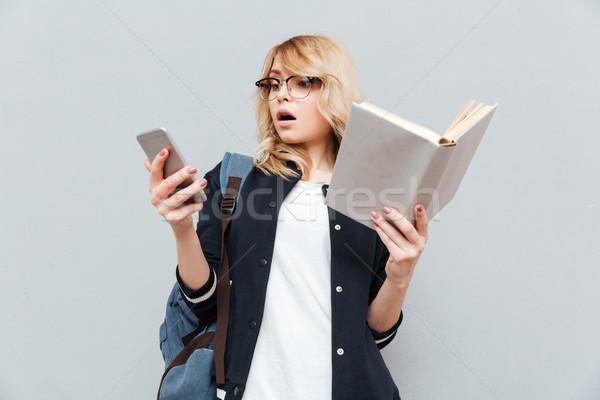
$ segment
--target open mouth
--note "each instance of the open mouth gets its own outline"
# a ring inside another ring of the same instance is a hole
[[[277,113],[277,120],[280,121],[287,121],[296,120],[295,116],[288,111],[286,110],[279,110]]]

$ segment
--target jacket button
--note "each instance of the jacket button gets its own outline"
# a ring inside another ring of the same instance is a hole
[[[249,326],[251,330],[252,329],[256,328],[257,324],[258,323],[254,320],[252,320],[249,322]]]
[[[261,259],[259,262],[260,267],[265,267],[267,264],[267,260],[265,259]]]
[[[276,207],[277,203],[276,201],[272,201],[269,203],[269,207],[273,208]]]
[[[336,289],[337,292],[342,292],[342,287],[341,286],[337,286]]]
[[[340,230],[341,228],[342,227],[338,224],[337,224],[334,226],[335,230]]]
[[[344,353],[344,352],[343,348],[338,348],[337,350],[337,354],[339,355],[343,355]]]

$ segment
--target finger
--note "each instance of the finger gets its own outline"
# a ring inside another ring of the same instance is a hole
[[[190,166],[183,167],[173,174],[167,177],[159,183],[155,190],[157,195],[162,199],[169,197],[185,180],[192,178],[197,172],[196,167]]]
[[[169,155],[168,149],[164,148],[163,150],[156,155],[151,165],[150,174],[150,186],[151,190],[163,180],[163,170],[165,162]]]
[[[179,207],[190,198],[201,191],[206,187],[207,183],[206,179],[203,178],[176,192],[161,201],[159,208],[174,209]]]
[[[428,239],[428,219],[427,214],[425,208],[422,204],[417,204],[415,208],[416,222],[416,228],[419,234],[424,237],[427,242]]]
[[[184,219],[188,216],[195,213],[200,212],[203,208],[203,203],[196,203],[192,204],[186,205],[185,206],[178,208],[171,212],[164,214],[165,221],[170,222],[176,222],[180,221]]]
[[[151,163],[149,159],[146,159],[144,162],[144,164],[146,168],[150,173],[151,170]]]
[[[404,250],[409,248],[411,245],[409,241],[405,238],[391,222],[386,220],[382,215],[374,211],[371,213],[371,217],[375,224],[377,226],[394,242],[396,246]]]
[[[389,206],[385,206],[382,210],[387,217],[391,222],[394,225],[399,229],[410,242],[414,244],[419,243],[422,239],[411,222],[403,216],[404,215],[394,208]],[[389,211],[386,214],[386,210]]]
[[[389,236],[378,224],[374,224],[375,228],[376,231],[384,244],[388,250],[390,254],[391,254],[395,253],[399,248],[401,250],[398,246]]]

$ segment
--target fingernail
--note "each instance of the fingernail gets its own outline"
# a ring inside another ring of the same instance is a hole
[[[206,179],[202,178],[204,179],[201,179],[198,181],[200,186],[205,186],[207,183]]]
[[[418,213],[419,212],[422,212],[423,211],[423,207],[419,205],[417,208]]]
[[[197,170],[195,167],[192,167],[188,168],[187,172],[190,174],[194,174],[198,171]]]
[[[391,213],[391,209],[389,207],[385,206],[384,206],[382,210],[383,210],[384,213],[389,214]]]
[[[164,149],[160,152],[160,156],[164,156],[166,153],[166,149]]]
[[[378,213],[376,211],[372,211],[370,215],[375,219],[378,219],[380,217]]]

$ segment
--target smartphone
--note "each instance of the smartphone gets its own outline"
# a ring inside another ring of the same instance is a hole
[[[165,178],[175,173],[185,166],[188,165],[166,129],[161,127],[157,129],[137,135],[137,139],[150,161],[153,161],[157,154],[164,148],[168,148],[169,154],[163,169],[163,177]],[[203,190],[186,200],[185,204],[202,203],[207,200],[206,196]],[[194,182],[193,178],[188,178],[177,187],[174,193],[185,188]]]

